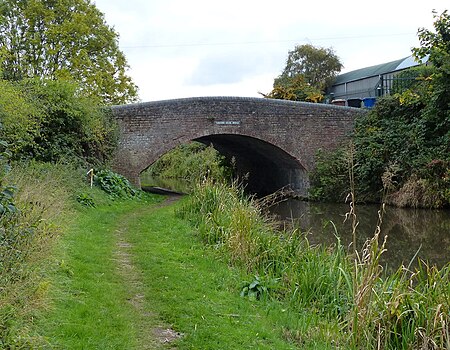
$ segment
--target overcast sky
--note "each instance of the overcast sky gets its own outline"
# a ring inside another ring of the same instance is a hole
[[[142,101],[147,101],[196,96],[259,96],[258,91],[267,93],[271,90],[274,77],[279,75],[284,67],[288,52],[297,45],[308,43],[315,46],[332,47],[344,65],[344,72],[402,58],[411,54],[411,48],[418,46],[417,31],[419,27],[432,28],[432,10],[436,9],[439,14],[449,7],[449,0],[412,0],[408,1],[384,0],[371,1],[351,0],[347,1],[255,0],[229,0],[225,1],[185,0],[94,0],[95,4],[105,15],[106,22],[120,34],[120,49],[125,53],[130,67],[129,73],[139,88],[139,94]]]

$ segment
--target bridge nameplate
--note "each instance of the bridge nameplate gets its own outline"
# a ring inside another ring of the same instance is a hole
[[[241,122],[239,121],[216,121],[215,124],[218,125],[240,125]]]

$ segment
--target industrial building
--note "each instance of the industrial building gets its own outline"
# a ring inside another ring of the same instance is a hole
[[[391,93],[393,85],[396,80],[395,78],[398,73],[408,68],[420,65],[411,55],[404,58],[390,62],[359,69],[342,74],[337,77],[329,92],[329,97],[332,104],[343,105],[354,107],[360,107],[364,106],[369,108],[373,106],[377,97],[383,96]]]

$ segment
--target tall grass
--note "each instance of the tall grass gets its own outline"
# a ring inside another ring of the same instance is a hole
[[[32,340],[26,327],[32,323],[33,313],[49,285],[40,273],[40,268],[45,262],[54,241],[59,233],[62,222],[69,217],[69,209],[73,204],[74,193],[83,187],[82,177],[76,168],[65,165],[46,164],[33,162],[26,165],[22,164],[15,164],[12,169],[3,179],[6,183],[14,184],[17,189],[12,199],[17,211],[8,217],[2,217],[2,224],[0,240],[0,348],[8,349],[14,344],[15,348],[32,347]]]
[[[350,323],[353,336],[352,342],[356,347],[366,344],[368,348],[385,349],[450,349],[450,339],[449,335],[450,323],[450,276],[450,264],[440,269],[420,261],[419,267],[414,272],[402,266],[394,273],[383,278],[377,276],[376,272],[365,266],[354,274],[360,281],[360,285],[355,296],[355,302],[352,310],[353,320],[357,319],[357,328],[355,322]],[[370,282],[362,281],[361,277],[368,277],[371,273]],[[362,293],[366,302],[360,302]]]
[[[255,199],[245,197],[241,188],[235,182],[232,186],[207,180],[197,187],[189,200],[179,213],[183,217],[188,218],[198,227],[200,235],[207,244],[213,245],[223,250],[233,264],[243,267],[251,274],[258,276],[261,281],[270,281],[270,288],[263,289],[272,297],[290,301],[293,308],[307,308],[318,310],[325,315],[333,318],[345,315],[351,295],[351,287],[343,272],[348,271],[349,266],[339,242],[333,249],[310,245],[304,234],[297,229],[278,231],[273,223],[263,215],[262,210]]]
[[[379,224],[372,239],[367,241],[362,251],[347,255],[338,240],[334,247],[312,246],[298,229],[277,231],[269,219],[265,218],[257,200],[244,196],[241,188],[236,183],[231,186],[206,180],[197,186],[194,192],[179,212],[180,216],[187,218],[198,227],[198,231],[205,243],[222,250],[232,263],[246,269],[250,275],[256,275],[255,281],[246,283],[244,296],[253,291],[267,297],[288,301],[294,310],[309,311],[330,322],[338,319],[343,327],[330,337],[349,348],[362,349],[450,349],[450,264],[439,270],[422,262],[414,272],[403,266],[390,276],[386,275],[378,261],[388,246],[386,240],[379,242],[380,228]]]

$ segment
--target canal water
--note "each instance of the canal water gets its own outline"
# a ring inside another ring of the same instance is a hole
[[[385,207],[382,217],[381,232],[381,240],[387,235],[386,251],[382,257],[382,264],[387,266],[390,270],[398,268],[401,264],[408,265],[415,256],[429,263],[441,267],[450,261],[450,210],[439,210],[409,209],[390,207]],[[282,222],[294,223],[307,233],[307,237],[312,244],[322,244],[329,245],[336,244],[337,240],[336,235],[340,238],[342,244],[349,249],[352,241],[352,225],[350,220],[345,221],[345,215],[349,210],[349,205],[332,203],[318,203],[308,202],[292,199],[288,199],[270,208]],[[357,219],[359,223],[357,227],[357,244],[359,249],[363,246],[364,242],[374,235],[377,225],[380,206],[376,205],[356,205],[356,211]],[[418,263],[416,258],[413,265]],[[330,222],[334,223],[336,230]]]
[[[381,234],[381,240],[387,235],[386,251],[382,256],[382,264],[387,266],[389,270],[397,269],[401,264],[408,265],[414,256],[441,267],[450,261],[450,210],[405,209],[390,207],[386,207],[382,217]],[[336,234],[340,239],[342,244],[350,250],[352,239],[351,221],[344,222],[345,215],[349,210],[348,204],[325,203],[307,202],[293,199],[289,199],[281,202],[269,209],[281,222],[298,225],[307,235],[309,241],[313,244],[335,245],[337,241]],[[372,237],[377,226],[379,205],[357,205],[356,210],[358,223],[357,234],[357,243],[359,250],[366,240]],[[175,179],[158,179],[147,176],[141,178],[141,183],[146,186],[155,186],[162,187],[177,191],[188,192],[188,186],[185,182]],[[336,227],[336,232],[333,225],[329,222],[333,222]],[[416,257],[414,265],[418,262]]]

